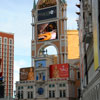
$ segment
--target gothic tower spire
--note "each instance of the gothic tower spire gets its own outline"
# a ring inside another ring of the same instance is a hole
[[[36,1],[34,0],[33,4],[33,8],[35,11],[36,7]]]

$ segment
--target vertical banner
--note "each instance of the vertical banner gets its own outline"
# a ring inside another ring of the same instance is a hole
[[[50,65],[50,78],[68,78],[69,76],[69,64],[58,64],[54,65]]]
[[[94,69],[97,70],[100,65],[100,51],[99,48],[100,50],[99,46],[100,48],[99,38],[100,40],[99,35],[99,25],[98,21],[99,23],[98,16],[99,16],[98,13],[98,0],[92,0],[92,7],[93,11],[92,9],[93,13],[92,11],[93,21],[93,35],[94,49]]]

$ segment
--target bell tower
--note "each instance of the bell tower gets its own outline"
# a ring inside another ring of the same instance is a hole
[[[34,59],[37,57],[41,57],[42,55],[41,51],[47,46],[54,46],[56,48],[57,52],[57,57],[58,55],[57,62],[59,64],[66,63],[67,61],[67,30],[66,32],[67,28],[67,16],[66,18],[67,14],[66,15],[67,8],[66,10],[67,5],[65,1],[66,0],[38,0],[37,4],[34,0],[32,12],[32,39],[31,43],[32,41],[32,47],[31,45],[32,49],[31,51],[32,61],[32,66],[34,63]]]

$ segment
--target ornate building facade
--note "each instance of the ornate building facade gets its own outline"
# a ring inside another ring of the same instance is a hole
[[[66,4],[65,0],[38,0],[37,5],[35,1],[35,0],[34,1],[34,5],[32,11],[32,39],[31,43],[32,48],[31,52],[32,62],[32,66],[34,75],[30,74],[31,75],[29,76],[34,76],[34,79],[30,79],[28,75],[30,75],[28,73],[31,71],[32,74],[32,70],[30,70],[27,67],[26,69],[24,68],[20,70],[20,81],[18,82],[16,82],[16,99],[23,100],[69,100],[75,100],[79,99],[80,93],[80,79],[79,68],[76,66],[69,64],[68,65],[67,56],[67,52],[68,54],[67,47],[68,49],[67,40],[67,19],[66,15],[67,7],[66,9],[67,4]],[[53,46],[56,48],[57,52],[57,57],[55,56],[48,55],[44,48],[48,46]]]
[[[84,100],[100,100],[100,69],[100,1],[98,0],[80,0],[80,4],[78,5],[76,5],[80,8],[80,12],[76,13],[79,14],[79,22],[78,20],[79,29],[80,51],[80,60],[81,76],[81,99]]]
[[[80,96],[80,79],[79,68],[72,66],[68,64],[58,64],[52,65],[52,59],[51,59],[48,57],[41,57],[43,58],[39,58],[35,59],[36,65],[35,67],[30,67],[35,69],[33,70],[34,76],[34,81],[31,77],[31,80],[28,79],[30,71],[27,69],[31,69],[29,68],[21,68],[20,71],[20,81],[18,82],[16,82],[16,99],[19,100],[50,100],[54,99],[52,100],[78,100]],[[40,63],[41,61],[42,65],[41,67]]]

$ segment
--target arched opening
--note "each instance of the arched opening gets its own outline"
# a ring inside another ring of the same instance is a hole
[[[43,50],[47,50],[47,54],[50,55],[57,55],[57,51],[55,47],[53,46],[49,46],[47,47]]]
[[[55,65],[56,64],[59,62],[58,52],[58,48],[54,45],[50,44],[46,45],[45,45],[40,48],[38,52],[38,55],[41,56],[47,56],[53,59]]]

